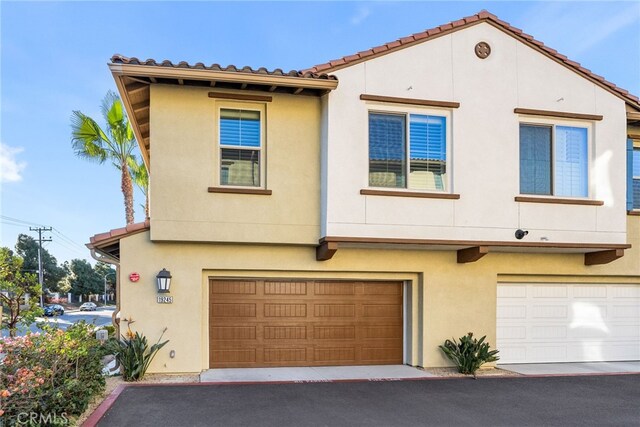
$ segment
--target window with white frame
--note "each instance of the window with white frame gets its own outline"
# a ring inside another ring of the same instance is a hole
[[[262,153],[263,149],[262,132],[262,115],[260,110],[228,108],[220,108],[219,113],[220,178],[220,185],[251,187],[261,187]]]
[[[433,115],[383,112],[369,112],[369,186],[374,187],[404,188],[427,191],[447,191],[447,146],[446,117]]]
[[[549,195],[567,197],[588,197],[589,193],[588,164],[588,129],[581,127],[520,123],[520,194]]]

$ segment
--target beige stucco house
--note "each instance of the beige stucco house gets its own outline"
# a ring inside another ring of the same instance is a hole
[[[150,173],[150,220],[93,237],[89,246],[96,257],[118,265],[118,315],[154,341],[166,326],[169,342],[154,360],[150,371],[173,373],[228,367],[399,364],[434,367],[449,365],[437,347],[446,339],[472,331],[500,349],[501,363],[640,360],[640,215],[640,157],[640,104],[639,99],[485,11],[475,15],[300,72],[137,60],[115,55],[110,66]],[[158,293],[155,276],[164,268],[171,272],[170,293]]]

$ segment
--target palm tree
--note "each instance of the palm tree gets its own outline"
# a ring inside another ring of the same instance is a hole
[[[74,111],[71,119],[72,135],[71,142],[76,155],[91,161],[95,161],[102,164],[108,159],[121,173],[121,188],[124,198],[126,224],[134,223],[133,191],[132,178],[128,166],[133,156],[132,152],[136,146],[136,140],[120,98],[110,90],[102,100],[101,111],[106,123],[105,131],[100,127],[95,120],[79,111]]]
[[[134,182],[141,191],[145,197],[145,202],[144,206],[145,214],[145,218],[148,219],[150,218],[149,213],[149,196],[148,192],[149,186],[149,177],[147,169],[142,159],[138,160],[137,156],[132,156],[129,165],[130,172]]]

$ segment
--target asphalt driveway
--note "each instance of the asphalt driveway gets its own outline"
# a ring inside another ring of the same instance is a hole
[[[485,378],[477,379],[436,379],[395,381],[229,385],[134,386],[126,388],[100,421],[99,426],[255,426],[415,426],[422,425],[445,426],[596,426],[640,426],[640,375],[603,375],[597,376]]]

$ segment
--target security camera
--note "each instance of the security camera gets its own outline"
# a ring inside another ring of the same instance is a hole
[[[528,236],[528,231],[522,230],[523,229],[519,229],[515,231],[515,235],[516,239],[520,240],[524,238],[527,234]]]

